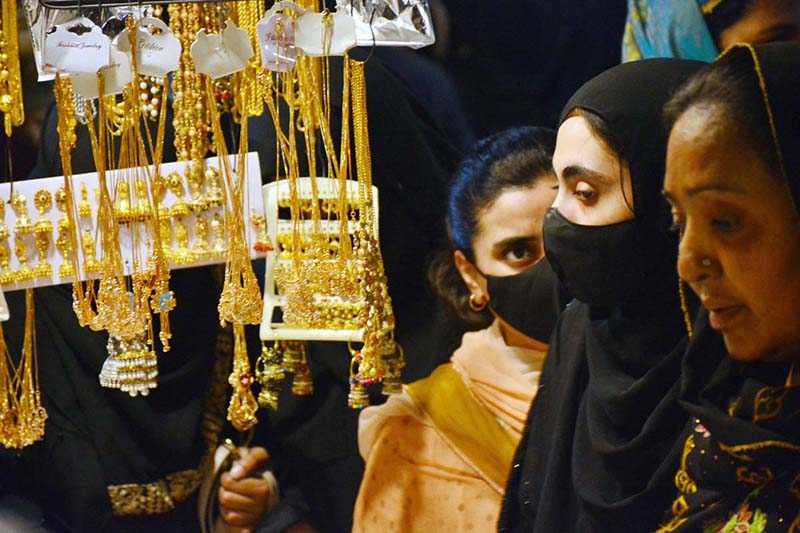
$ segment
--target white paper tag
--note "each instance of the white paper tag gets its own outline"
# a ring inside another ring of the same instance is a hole
[[[261,58],[262,66],[270,71],[281,72],[288,72],[292,70],[296,60],[297,50],[295,46],[295,36],[294,21],[292,17],[281,13],[269,13],[257,24],[257,33],[261,51]]]
[[[139,20],[136,25],[137,30],[136,41],[136,61],[139,74],[160,78],[164,78],[169,73],[178,69],[182,47],[180,42],[169,27],[162,20],[151,17],[146,17]],[[126,52],[130,52],[130,45],[127,30],[121,33],[118,38],[118,45],[119,49]]]
[[[122,93],[126,85],[133,80],[133,75],[128,54],[112,46],[110,54],[112,63],[109,66],[101,70],[104,80],[104,95],[113,95]],[[99,90],[97,76],[96,74],[74,74],[70,76],[74,92],[88,99],[99,98]]]
[[[86,17],[79,17],[64,24],[58,25],[53,33],[48,35],[45,42],[45,50],[44,59],[46,68],[52,68],[63,73],[80,73],[93,74],[110,63],[110,50],[111,44],[109,38],[103,34],[101,29]]]
[[[336,56],[342,56],[350,49],[356,46],[356,36],[355,23],[352,17],[343,12],[329,13],[315,13],[307,12],[298,18],[296,22],[295,39],[295,45],[309,56],[320,57],[325,55]],[[330,40],[329,48],[325,42],[326,38]]]
[[[206,34],[204,29],[199,30],[195,41],[191,47],[191,53],[197,72],[205,74],[215,79],[229,75],[242,70],[246,67],[248,60],[255,55],[247,32],[239,28],[230,21],[226,21],[226,27],[218,34]]]

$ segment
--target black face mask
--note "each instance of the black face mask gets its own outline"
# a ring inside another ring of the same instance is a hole
[[[568,220],[555,208],[550,208],[545,216],[543,229],[545,253],[558,277],[572,296],[585,303],[600,306],[615,306],[635,301],[639,293],[647,286],[645,272],[636,221],[630,220],[603,226],[589,226],[576,224]]]
[[[566,299],[556,276],[547,260],[543,259],[527,270],[514,275],[502,277],[484,275],[487,281],[487,287],[490,299],[489,304],[493,311],[503,320],[515,329],[527,336],[542,343],[548,343]]]

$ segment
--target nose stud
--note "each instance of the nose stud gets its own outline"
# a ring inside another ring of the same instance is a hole
[[[711,266],[712,262],[710,258],[702,258],[700,262],[702,266],[707,267]]]

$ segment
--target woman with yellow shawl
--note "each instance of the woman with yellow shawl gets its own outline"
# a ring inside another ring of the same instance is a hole
[[[557,280],[543,257],[542,225],[545,212],[555,197],[556,182],[551,163],[555,132],[538,128],[517,128],[483,139],[460,166],[449,194],[447,224],[452,248],[431,268],[431,279],[438,292],[475,331],[467,332],[449,362],[438,367],[430,377],[405,386],[402,394],[391,397],[385,405],[365,409],[359,420],[359,448],[367,464],[354,513],[354,531],[486,531],[495,529],[507,475],[537,386],[549,336],[559,312]],[[524,335],[520,331],[536,332],[539,341]]]

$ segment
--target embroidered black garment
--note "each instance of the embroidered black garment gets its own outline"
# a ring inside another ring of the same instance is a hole
[[[500,531],[599,531],[645,531],[656,529],[659,519],[651,511],[671,501],[672,479],[679,460],[677,441],[687,417],[677,404],[681,358],[684,351],[686,333],[679,301],[676,269],[676,239],[667,233],[667,209],[661,196],[667,135],[661,123],[661,109],[675,88],[703,65],[697,62],[659,59],[617,66],[589,82],[567,104],[561,120],[578,107],[592,112],[606,121],[619,141],[631,171],[637,239],[619,246],[636,246],[648,275],[637,291],[626,291],[626,298],[604,307],[575,300],[563,313],[551,342],[537,396],[509,480],[499,525]]]

